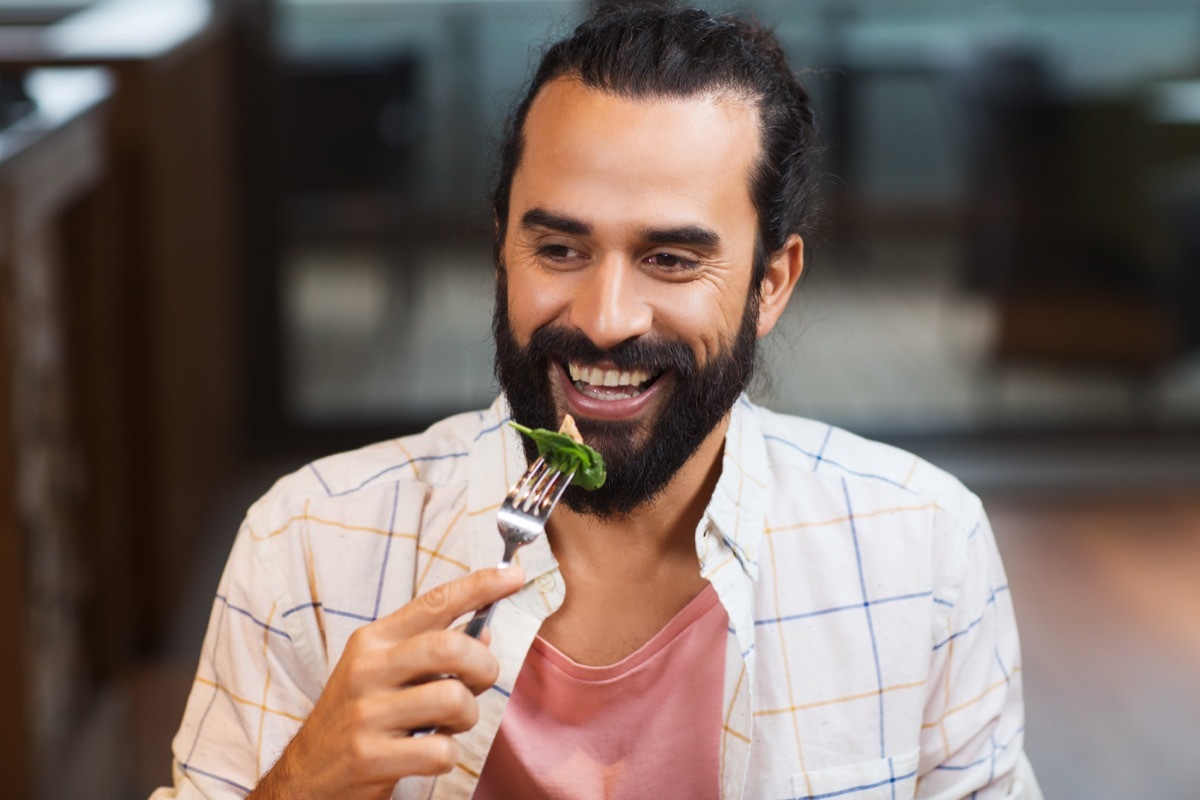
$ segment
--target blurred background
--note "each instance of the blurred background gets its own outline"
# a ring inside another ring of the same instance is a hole
[[[222,563],[244,509],[276,477],[321,454],[408,432],[493,399],[489,185],[493,143],[541,45],[570,29],[591,4],[564,0],[0,0],[0,642],[0,766],[6,798],[139,798],[170,778],[169,744],[183,708]],[[1028,706],[1027,746],[1048,798],[1200,798],[1200,441],[1200,5],[1182,0],[846,0],[699,4],[753,12],[775,29],[815,96],[828,161],[827,227],[810,249],[809,271],[781,326],[766,344],[755,398],[777,409],[822,419],[913,450],[958,474],[989,506],[1022,626]]]

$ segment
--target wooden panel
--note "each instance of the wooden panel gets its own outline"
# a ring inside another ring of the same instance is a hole
[[[146,631],[161,632],[178,595],[179,575],[186,572],[196,551],[202,523],[232,459],[238,368],[234,334],[239,313],[233,279],[230,119],[227,108],[227,51],[215,40],[149,66],[139,74],[142,95],[136,111],[142,125],[137,143],[141,154],[138,192],[142,202],[139,284],[143,315],[145,431],[147,450],[143,455],[146,485],[155,489],[147,504],[151,514],[138,550],[146,555],[142,570],[150,595],[143,605]]]
[[[12,385],[17,335],[12,260],[12,209],[14,201],[9,190],[0,182],[0,641],[22,643],[26,638],[25,577],[21,568],[25,560],[20,522],[16,508],[13,433]],[[32,785],[29,768],[31,761],[28,735],[29,711],[25,689],[27,673],[24,648],[18,645],[0,648],[0,717],[6,721],[0,725],[0,774],[5,776],[6,787],[17,798],[29,797]]]
[[[79,590],[88,572],[76,547],[82,525],[82,464],[74,412],[69,350],[65,333],[61,241],[56,221],[65,207],[95,182],[100,172],[102,120],[95,104],[104,96],[90,93],[85,84],[72,114],[64,115],[57,124],[35,132],[0,165],[0,225],[4,250],[0,263],[0,304],[4,309],[0,348],[0,586],[0,634],[8,644],[0,661],[0,687],[8,712],[0,736],[0,770],[15,782],[5,786],[6,796],[31,797],[47,784],[93,704],[95,687],[88,666]],[[57,89],[80,89],[67,78]]]
[[[76,269],[70,303],[80,355],[77,394],[89,406],[96,395],[109,420],[87,410],[89,472],[97,477],[88,505],[100,529],[120,539],[100,546],[105,563],[136,571],[140,579],[122,590],[134,593],[131,629],[117,632],[147,648],[160,639],[200,533],[200,524],[232,459],[240,370],[234,336],[240,309],[236,307],[231,148],[229,34],[223,23],[206,11],[176,18],[169,44],[141,47],[132,34],[145,20],[132,21],[127,30],[108,16],[98,20],[104,41],[130,43],[126,52],[115,46],[90,52],[82,45],[64,50],[61,30],[43,37],[41,51],[0,56],[10,66],[95,60],[114,74],[116,87],[107,129],[108,172],[96,200],[68,216],[66,245]],[[106,253],[94,254],[91,236],[99,236]],[[146,5],[139,0],[121,5],[126,10]],[[179,4],[193,12],[204,4]],[[72,34],[71,40],[81,43],[88,37]],[[104,357],[101,367],[86,360]],[[106,617],[119,628],[115,613]]]

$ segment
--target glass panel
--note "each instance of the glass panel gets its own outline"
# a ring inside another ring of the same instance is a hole
[[[573,23],[577,6],[570,2],[305,2],[280,3],[276,41],[283,60],[286,176],[283,294],[288,368],[286,398],[292,414],[302,422],[435,419],[448,412],[487,405],[495,395],[490,346],[491,274],[490,205],[487,199],[491,151],[503,123],[506,101],[525,79],[534,45]]]
[[[757,394],[771,406],[882,435],[1194,424],[1200,421],[1199,282],[1200,171],[1200,8],[1181,2],[907,2],[807,3],[764,0],[749,5],[777,31],[796,65],[806,65],[827,146],[829,224],[781,329],[764,345],[764,381]],[[289,409],[301,423],[425,421],[488,402],[496,390],[490,364],[491,265],[487,192],[491,152],[508,106],[542,44],[570,28],[585,4],[560,1],[291,0],[278,3],[276,39],[285,69],[286,192],[283,288]]]

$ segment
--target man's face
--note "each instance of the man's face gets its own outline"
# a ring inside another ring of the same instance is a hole
[[[609,467],[609,483],[595,493],[570,490],[565,500],[574,509],[604,516],[626,514],[654,497],[717,426],[749,379],[758,331],[758,302],[750,284],[758,218],[749,195],[749,177],[758,149],[758,116],[752,105],[729,98],[630,99],[591,89],[571,79],[548,82],[536,98],[525,123],[525,151],[512,183],[507,233],[501,249],[496,306],[497,370],[517,420],[530,426],[555,428],[565,412],[574,415],[586,440],[604,455]]]

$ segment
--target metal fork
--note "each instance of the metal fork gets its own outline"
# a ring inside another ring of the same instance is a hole
[[[497,515],[497,525],[504,542],[504,554],[497,567],[502,569],[510,565],[516,552],[520,547],[533,541],[544,532],[547,519],[573,478],[574,472],[565,473],[551,468],[540,456],[510,489]],[[465,628],[466,634],[477,639],[490,623],[495,604],[490,603],[477,611]]]
[[[516,552],[520,547],[533,541],[544,532],[548,517],[574,476],[574,472],[565,473],[550,468],[543,457],[539,457],[509,490],[497,515],[497,525],[504,542],[504,554],[497,567],[502,569],[510,565]],[[477,639],[489,624],[496,604],[490,603],[476,612],[465,628],[465,634]],[[411,736],[418,738],[437,732],[437,728],[429,727],[412,730]]]

